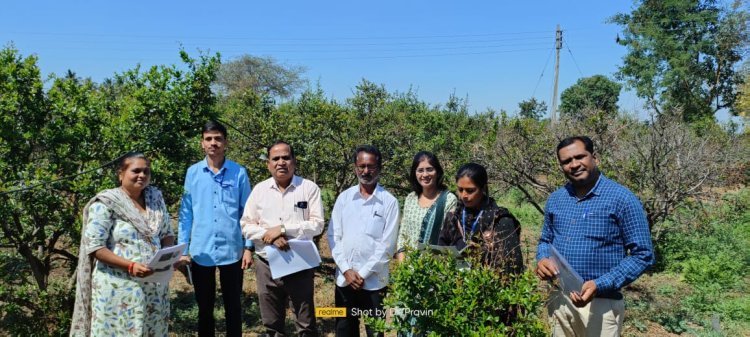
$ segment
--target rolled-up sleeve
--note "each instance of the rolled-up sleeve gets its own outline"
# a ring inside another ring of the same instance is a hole
[[[260,215],[258,209],[257,193],[251,193],[246,202],[240,222],[242,228],[242,232],[245,239],[250,241],[255,240],[260,242],[267,229],[265,229],[260,226]]]
[[[86,254],[90,254],[102,248],[107,247],[107,243],[110,237],[111,230],[114,225],[114,221],[111,216],[111,212],[107,206],[100,202],[94,202],[89,206],[88,213],[88,221],[86,224],[85,232],[82,234],[86,236],[88,243],[86,247],[80,247],[84,249]]]

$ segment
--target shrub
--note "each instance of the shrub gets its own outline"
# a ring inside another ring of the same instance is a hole
[[[721,201],[706,207],[697,204],[693,204],[678,211],[668,225],[672,228],[669,233],[656,243],[660,268],[681,273],[689,284],[696,286],[718,285],[723,289],[732,289],[745,277],[750,266],[750,203],[750,190],[746,189],[740,192],[726,195]]]
[[[748,269],[750,265],[750,189],[743,189],[738,192],[728,194],[716,202],[703,204],[692,202],[678,210],[664,225],[670,228],[661,240],[655,242],[659,261],[659,269],[677,273],[688,286],[689,292],[679,297],[679,303],[652,310],[650,319],[660,324],[669,331],[674,333],[691,332],[688,328],[687,322],[698,324],[704,328],[706,333],[715,333],[720,325],[727,335],[735,335],[733,331],[742,331],[748,329],[747,322],[750,317],[750,298],[747,294],[748,282]]]
[[[479,264],[477,257],[468,258],[473,268],[461,270],[452,257],[445,255],[438,255],[418,250],[409,250],[405,261],[396,266],[391,276],[391,286],[384,304],[394,315],[393,323],[387,326],[380,321],[382,328],[403,332],[410,331],[433,336],[545,336],[544,325],[538,314],[544,300],[542,293],[537,290],[537,279],[530,271],[519,275],[505,275],[495,269]],[[406,310],[412,310],[413,315],[406,315]]]
[[[0,283],[0,325],[3,332],[11,336],[67,336],[70,326],[71,311],[75,293],[69,291],[66,285],[59,282],[52,281],[46,290],[40,292],[35,285],[27,284],[17,286],[6,283]]]

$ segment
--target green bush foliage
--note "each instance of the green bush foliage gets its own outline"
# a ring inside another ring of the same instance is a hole
[[[702,204],[695,202],[681,208],[664,223],[668,229],[662,239],[656,242],[658,263],[657,270],[678,274],[677,284],[683,284],[681,292],[656,294],[652,302],[660,302],[659,298],[672,298],[668,306],[652,306],[644,310],[652,321],[657,322],[670,332],[678,333],[687,332],[699,334],[718,334],[717,326],[726,336],[750,329],[750,297],[747,291],[750,287],[748,268],[750,264],[750,189],[745,188],[737,192],[725,195],[717,202]],[[705,331],[691,329],[689,323],[702,327]]]
[[[181,52],[182,66],[156,66],[143,70],[139,67],[116,75],[100,84],[79,78],[71,71],[63,77],[50,76],[50,88],[44,88],[36,56],[23,57],[12,46],[0,49],[0,162],[0,246],[9,247],[23,261],[12,260],[20,269],[11,280],[2,280],[0,304],[8,307],[0,315],[6,322],[0,328],[20,332],[14,335],[42,335],[48,332],[53,335],[69,327],[68,321],[73,307],[69,302],[74,288],[68,281],[76,264],[82,208],[96,192],[114,186],[114,170],[110,170],[114,159],[128,151],[143,151],[152,161],[152,183],[162,189],[167,202],[173,206],[181,195],[183,174],[192,161],[200,157],[197,149],[190,146],[189,139],[196,137],[202,123],[216,115],[213,111],[214,97],[209,87],[219,64],[219,57],[202,56],[196,60]],[[40,322],[54,324],[54,328],[42,328]]]
[[[0,332],[13,336],[67,336],[70,323],[70,311],[75,295],[69,291],[66,285],[58,280],[49,283],[45,290],[39,291],[35,284],[26,279],[25,275],[29,275],[28,267],[18,255],[10,253],[0,253],[0,328]]]
[[[390,92],[382,85],[363,80],[347,100],[328,98],[321,88],[309,88],[298,96],[278,104],[269,93],[286,96],[282,91],[245,87],[211,91],[220,63],[218,55],[192,59],[182,51],[182,65],[130,69],[98,84],[70,73],[60,77],[52,75],[46,87],[35,56],[23,57],[11,46],[0,50],[0,179],[0,244],[14,252],[3,264],[0,285],[0,334],[25,335],[61,334],[67,328],[72,292],[61,283],[69,281],[77,256],[82,206],[97,191],[114,185],[111,173],[102,165],[128,150],[142,150],[152,158],[153,183],[161,188],[173,211],[178,204],[186,167],[201,158],[198,131],[205,120],[219,118],[230,127],[230,157],[248,168],[253,183],[267,178],[263,148],[277,138],[294,143],[301,175],[319,183],[328,212],[339,193],[356,182],[349,159],[354,146],[368,142],[381,148],[385,159],[381,182],[400,198],[410,191],[406,178],[413,153],[423,149],[437,153],[449,179],[460,165],[472,160],[487,165],[493,190],[510,191],[500,198],[522,222],[526,238],[538,238],[544,199],[564,182],[553,149],[561,137],[585,133],[595,140],[603,172],[637,193],[649,215],[660,264],[653,271],[679,274],[690,289],[674,306],[642,309],[660,313],[648,316],[675,333],[684,331],[684,321],[706,325],[713,313],[741,329],[748,320],[748,267],[750,263],[750,192],[746,189],[705,208],[700,203],[708,193],[748,182],[748,137],[707,120],[691,125],[665,111],[648,122],[600,111],[582,111],[576,119],[564,118],[556,123],[530,118],[513,118],[502,112],[469,113],[468,101],[451,95],[445,105],[432,105],[419,99],[415,91]],[[481,268],[463,272],[438,257],[416,255],[395,269],[392,302],[400,307],[421,308],[428,304],[442,309],[430,321],[431,331],[444,335],[534,335],[542,331],[534,310],[542,305],[531,274],[512,279]],[[193,308],[181,307],[172,316],[186,323],[195,313]],[[396,320],[394,329],[411,328],[403,322]],[[516,316],[511,325],[507,315],[510,309]]]
[[[537,290],[537,279],[530,271],[517,276],[504,275],[495,269],[481,265],[476,258],[469,258],[472,268],[468,270],[461,270],[452,257],[445,255],[437,255],[424,251],[412,250],[407,253],[407,259],[394,268],[391,278],[391,285],[384,304],[394,315],[393,323],[387,326],[381,321],[381,327],[402,332],[410,331],[432,336],[541,336],[545,335],[544,325],[538,314],[544,300],[542,293]],[[406,308],[420,314],[403,315]]]
[[[695,203],[688,207],[682,208],[676,215],[665,223],[669,228],[663,239],[656,243],[659,268],[683,274],[687,283],[695,286],[715,284],[724,289],[734,288],[748,273],[750,262],[750,190],[745,189],[740,192],[724,196],[720,202],[704,206]]]

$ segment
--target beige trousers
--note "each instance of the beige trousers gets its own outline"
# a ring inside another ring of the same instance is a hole
[[[585,306],[580,308],[575,306],[572,302],[569,297],[558,291],[553,291],[550,296],[547,309],[550,326],[552,330],[552,336],[557,337],[582,337],[605,336],[620,336],[622,332],[622,328],[624,316],[624,299],[617,300],[602,298],[595,298]]]

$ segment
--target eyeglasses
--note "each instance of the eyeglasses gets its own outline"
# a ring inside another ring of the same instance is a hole
[[[431,167],[426,167],[428,168],[420,168],[416,170],[416,173],[422,174],[425,173],[431,173],[435,172],[435,168]]]
[[[355,167],[358,172],[364,172],[366,168],[369,171],[376,171],[380,168],[376,165],[359,165]]]

